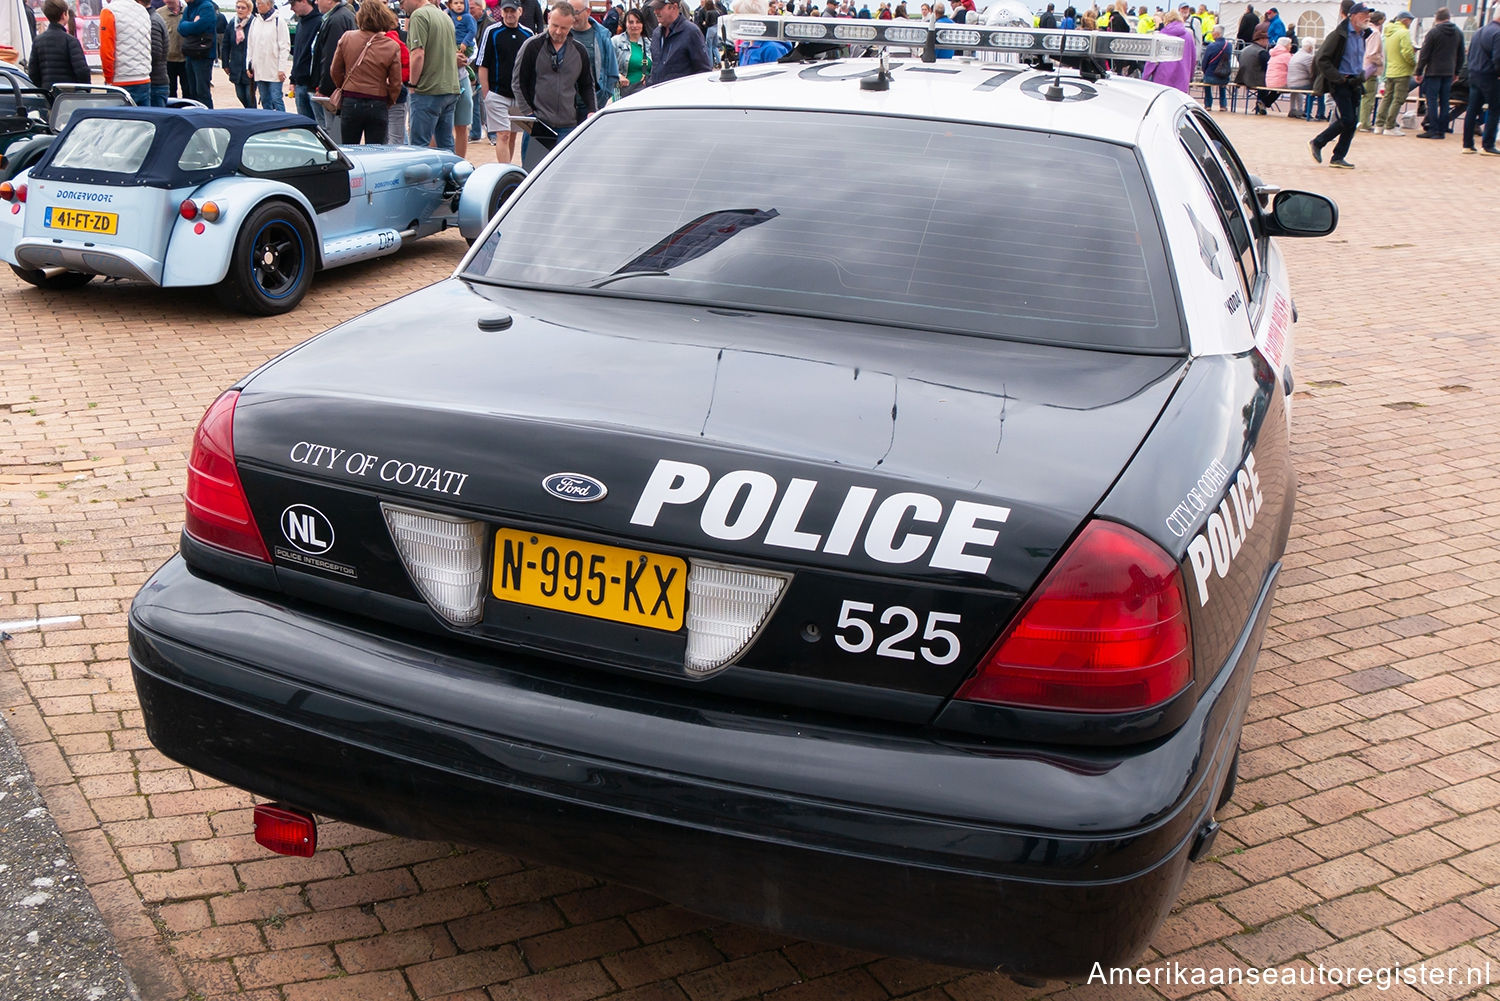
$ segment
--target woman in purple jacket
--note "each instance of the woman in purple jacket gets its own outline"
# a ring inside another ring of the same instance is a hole
[[[1183,40],[1183,53],[1180,59],[1168,62],[1146,62],[1143,71],[1143,78],[1188,93],[1196,61],[1195,43],[1192,34],[1184,24],[1180,14],[1176,9],[1165,13],[1159,33]]]

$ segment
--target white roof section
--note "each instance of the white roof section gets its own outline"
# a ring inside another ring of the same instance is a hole
[[[1135,146],[1142,122],[1155,103],[1172,108],[1192,101],[1182,92],[1138,79],[1112,75],[1093,82],[1085,81],[1075,69],[1062,69],[1060,74],[1037,71],[1016,63],[982,61],[962,57],[924,64],[916,57],[890,60],[891,77],[888,91],[862,90],[859,79],[877,73],[880,60],[868,58],[788,64],[773,63],[736,67],[734,82],[720,81],[718,71],[652,86],[606,108],[605,115],[650,107],[754,108],[780,110],[813,110],[961,121],[1091,137]],[[1056,78],[1067,100],[1047,101],[1043,93]]]

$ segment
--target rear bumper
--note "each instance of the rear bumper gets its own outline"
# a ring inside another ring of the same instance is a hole
[[[23,268],[37,269],[60,268],[118,278],[144,281],[157,285],[161,284],[162,262],[138,251],[125,248],[106,248],[56,242],[50,239],[26,239],[17,241],[12,251],[14,264]]]
[[[197,575],[175,557],[139,592],[130,614],[130,656],[150,738],[167,755],[225,781],[321,814],[402,835],[488,845],[646,890],[700,912],[847,946],[1044,977],[1085,977],[1095,961],[1114,966],[1136,958],[1176,899],[1195,840],[1210,814],[1236,746],[1274,572],[1238,651],[1182,730],[1152,746],[1071,752],[1066,749],[951,743],[925,728],[876,730],[830,717],[802,719],[738,704],[661,702],[650,687],[585,685],[524,659],[507,662],[425,640],[418,647],[353,620],[239,592]]]

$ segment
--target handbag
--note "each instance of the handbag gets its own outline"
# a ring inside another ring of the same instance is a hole
[[[328,100],[327,107],[335,114],[340,111],[343,98],[343,89],[341,85],[333,93]],[[379,35],[378,33],[373,35],[366,43],[360,55],[346,75],[346,80],[358,69],[370,47]]]

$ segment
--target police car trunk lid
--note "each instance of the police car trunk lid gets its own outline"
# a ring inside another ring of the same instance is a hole
[[[970,337],[589,296],[493,290],[450,279],[312,340],[248,380],[236,412],[233,441],[251,503],[280,571],[322,576],[375,589],[403,590],[375,504],[480,520],[486,526],[488,606],[506,606],[469,630],[478,636],[591,661],[681,676],[682,642],[661,630],[498,601],[507,557],[521,574],[528,539],[533,560],[547,545],[616,548],[670,560],[709,561],[785,575],[789,582],[776,610],[736,667],[937,697],[952,691],[1126,465],[1170,393],[1183,358],[1106,353]],[[961,616],[953,658],[943,644],[909,644],[914,657],[828,656],[846,602],[869,606],[872,623],[891,607],[911,609],[920,626],[937,595],[947,615]],[[284,515],[297,504],[315,508],[341,543],[322,556],[332,569],[298,557]]]

